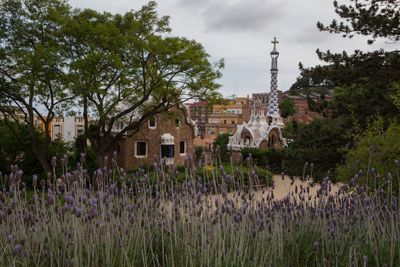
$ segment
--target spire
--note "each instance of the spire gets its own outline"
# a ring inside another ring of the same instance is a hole
[[[276,38],[275,36],[273,41],[270,42],[274,45],[273,49],[270,54],[272,59],[271,66],[271,71],[278,71],[277,64],[277,59],[279,55],[279,53],[276,48],[276,44],[280,43],[276,40]]]
[[[280,117],[278,106],[277,83],[278,64],[277,60],[279,56],[279,53],[276,48],[276,44],[280,43],[276,40],[275,36],[274,39],[271,43],[274,45],[273,49],[270,54],[272,59],[271,66],[271,83],[269,99],[268,104],[268,111],[267,116],[278,117]]]

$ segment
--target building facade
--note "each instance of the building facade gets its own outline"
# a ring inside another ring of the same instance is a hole
[[[53,119],[50,125],[50,135],[53,141],[58,138],[62,138],[61,139],[66,142],[72,142],[80,135],[84,134],[84,118],[80,116],[68,116],[66,117],[57,117]],[[89,122],[93,121],[93,118],[89,117]]]
[[[307,97],[307,96],[303,94],[295,95],[291,95],[283,96],[289,98],[293,100],[295,105],[296,114],[293,116],[289,116],[285,121],[294,119],[295,120],[301,122],[309,123],[310,122],[316,118],[321,118],[323,114],[313,111],[311,111],[309,107],[307,98],[310,97],[313,100],[317,102],[321,101],[321,96],[320,94],[312,93]],[[328,102],[332,101],[332,94],[327,94],[329,95],[324,95],[324,100]]]
[[[188,104],[189,109],[199,129],[199,136],[195,138],[195,146],[204,146],[214,141],[220,134],[228,134],[232,135],[236,133],[237,126],[245,121],[248,121],[250,117],[250,101],[248,97],[242,97],[241,98],[237,98],[228,101],[227,105],[214,105],[208,108],[204,107],[200,107],[207,112],[205,113],[196,114],[195,112],[199,105],[199,103]]]
[[[185,107],[173,109],[172,114],[161,114],[154,116],[143,125],[137,134],[129,137],[124,137],[117,145],[115,150],[119,153],[117,160],[119,166],[125,168],[133,168],[148,165],[153,165],[155,158],[164,160],[166,165],[184,165],[186,157],[193,153],[194,145],[194,139],[198,133],[196,123],[190,118],[189,110]]]

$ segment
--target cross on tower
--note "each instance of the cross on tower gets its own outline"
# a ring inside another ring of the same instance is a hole
[[[276,39],[276,38],[275,36],[273,41],[270,42],[274,44],[274,48],[275,48],[277,43],[279,43]]]

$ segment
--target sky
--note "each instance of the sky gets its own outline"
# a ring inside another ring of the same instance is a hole
[[[225,62],[225,67],[222,72],[223,76],[218,82],[222,85],[220,91],[225,97],[232,96],[243,96],[270,91],[270,70],[271,60],[269,54],[273,47],[271,42],[275,36],[279,42],[277,48],[280,53],[278,60],[278,89],[284,91],[288,90],[300,73],[298,66],[300,61],[306,68],[325,63],[320,61],[315,52],[318,48],[323,51],[340,52],[344,51],[351,52],[357,49],[365,51],[375,50],[382,48],[389,50],[394,49],[394,45],[379,38],[372,46],[367,44],[367,37],[356,36],[351,39],[343,38],[339,35],[319,31],[315,25],[319,21],[327,25],[334,19],[339,19],[335,13],[332,0],[162,0],[158,0],[157,12],[161,16],[170,15],[171,35],[189,38],[201,43],[210,56],[210,61],[214,62],[222,58]],[[130,10],[137,10],[149,1],[137,0],[70,0],[69,4],[73,7],[80,8],[87,8],[114,13],[124,13]]]

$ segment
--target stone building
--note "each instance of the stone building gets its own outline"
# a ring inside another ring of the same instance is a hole
[[[138,133],[130,137],[126,137],[118,143],[115,149],[118,154],[118,163],[119,167],[128,168],[132,168],[147,165],[152,165],[155,157],[164,159],[167,165],[184,165],[185,157],[192,153],[194,148],[194,139],[198,133],[196,124],[191,118],[187,107],[184,106],[174,109],[170,114],[161,114],[154,116],[145,123],[141,128]]]
[[[278,43],[275,38],[273,42],[274,46],[273,50],[271,53],[272,62],[271,67],[271,91],[268,100],[268,105],[266,110],[262,108],[263,104],[262,99],[257,99],[253,101],[251,111],[250,119],[248,123],[244,122],[240,125],[237,126],[237,131],[233,136],[229,138],[228,148],[233,150],[236,154],[242,149],[246,147],[251,147],[267,149],[272,148],[280,148],[286,146],[286,141],[282,136],[281,130],[284,126],[283,120],[280,114],[278,106],[277,78],[278,68],[278,60],[279,53],[276,48],[276,44]]]

